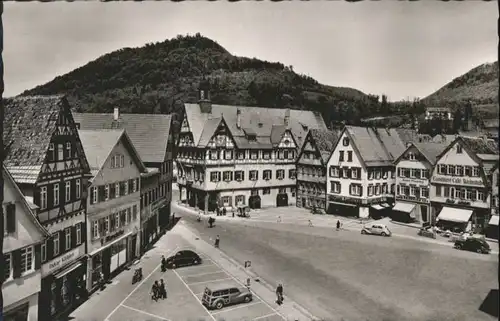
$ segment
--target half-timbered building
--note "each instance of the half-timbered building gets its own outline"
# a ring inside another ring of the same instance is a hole
[[[34,321],[38,320],[39,295],[41,288],[41,246],[50,235],[37,219],[35,212],[37,207],[25,198],[7,170],[4,166],[2,173],[4,181],[3,194],[4,231],[0,231],[4,236],[3,248],[4,266],[2,277],[4,281],[2,285],[3,303],[3,320],[21,320]]]
[[[178,182],[181,200],[206,212],[222,207],[231,210],[247,206],[252,208],[295,205],[296,173],[295,163],[298,151],[302,145],[308,130],[312,128],[327,129],[321,115],[310,111],[253,107],[242,107],[211,104],[209,83],[203,82],[200,86],[198,104],[184,104],[185,113],[181,128],[177,157]]]
[[[125,129],[127,134],[145,166],[149,169],[147,173],[142,175],[147,182],[141,185],[141,240],[147,241],[140,245],[145,248],[157,239],[159,235],[165,232],[170,222],[170,204],[172,196],[173,162],[174,141],[171,129],[172,115],[156,114],[121,114],[119,108],[115,108],[113,113],[73,113],[78,128],[84,130],[117,129]],[[157,179],[153,179],[153,186],[151,182],[152,168],[157,168],[159,173]],[[151,234],[156,236],[150,239]]]
[[[88,187],[87,222],[87,251],[88,255],[87,270],[87,290],[91,292],[108,280],[139,256],[140,242],[140,192],[141,174],[148,172],[125,130],[121,129],[113,130],[78,130],[79,134],[93,176]]]
[[[305,141],[299,153],[297,163],[297,199],[296,203],[297,207],[310,208],[315,208],[326,211],[326,204],[327,178],[326,174],[328,158],[332,152],[340,133],[338,130],[310,129],[306,137]]]
[[[43,226],[51,234],[51,238],[40,246],[42,284],[39,299],[39,319],[54,320],[59,314],[68,310],[85,295],[85,274],[86,270],[85,245],[85,236],[86,186],[90,171],[67,100],[62,96],[34,96],[32,97],[18,97],[5,100],[4,140],[7,147],[5,165],[24,195],[33,203],[38,206],[37,217]]]

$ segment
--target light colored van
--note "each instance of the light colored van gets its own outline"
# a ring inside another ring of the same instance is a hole
[[[241,303],[247,303],[253,300],[253,296],[249,288],[243,287],[235,287],[232,285],[222,284],[224,285],[218,285],[206,287],[202,298],[202,304],[209,309],[221,309],[225,306]]]
[[[361,231],[361,234],[382,235],[380,236],[390,236],[393,234],[392,233],[385,224],[367,224],[365,225],[364,225]]]

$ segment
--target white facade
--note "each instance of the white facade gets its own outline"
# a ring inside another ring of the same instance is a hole
[[[346,130],[344,131],[328,162],[328,176],[327,183],[328,203],[340,205],[342,203],[352,207],[352,205],[359,206],[359,217],[366,218],[369,216],[369,206],[373,204],[383,204],[392,201],[395,185],[394,166],[382,166],[366,167],[356,149],[353,145]]]

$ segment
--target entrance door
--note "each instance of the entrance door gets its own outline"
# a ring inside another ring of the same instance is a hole
[[[429,208],[425,205],[420,205],[420,210],[421,214],[422,222],[429,222],[428,209]]]
[[[280,193],[277,195],[276,202],[276,206],[279,207],[288,206],[288,195],[285,193]]]
[[[130,251],[131,259],[134,259],[136,256],[136,249],[137,239],[137,235],[133,235],[131,238],[131,242],[130,247],[131,245]]]
[[[111,250],[109,247],[104,250],[103,249],[102,258],[102,271],[104,279],[107,280],[110,278],[110,274],[111,254]]]
[[[303,197],[302,196],[301,207],[305,208],[306,206],[306,199],[307,198]]]

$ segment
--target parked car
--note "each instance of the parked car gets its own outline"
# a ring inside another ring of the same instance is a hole
[[[241,287],[235,287],[232,285],[223,284],[221,285],[217,285],[206,287],[202,299],[202,304],[209,309],[221,309],[225,306],[241,303],[247,303],[253,301],[253,296],[249,288]]]
[[[456,249],[463,250],[471,251],[479,253],[489,254],[491,251],[491,249],[488,243],[483,239],[472,237],[470,237],[466,239],[457,239],[455,242],[454,246]]]
[[[166,259],[166,267],[172,269],[174,269],[178,267],[186,266],[197,265],[202,263],[202,260],[198,254],[190,250],[182,250],[171,256]]]
[[[368,225],[364,225],[361,231],[361,234],[382,235],[380,236],[391,236],[392,232],[390,231],[386,225],[380,224],[366,224]]]

